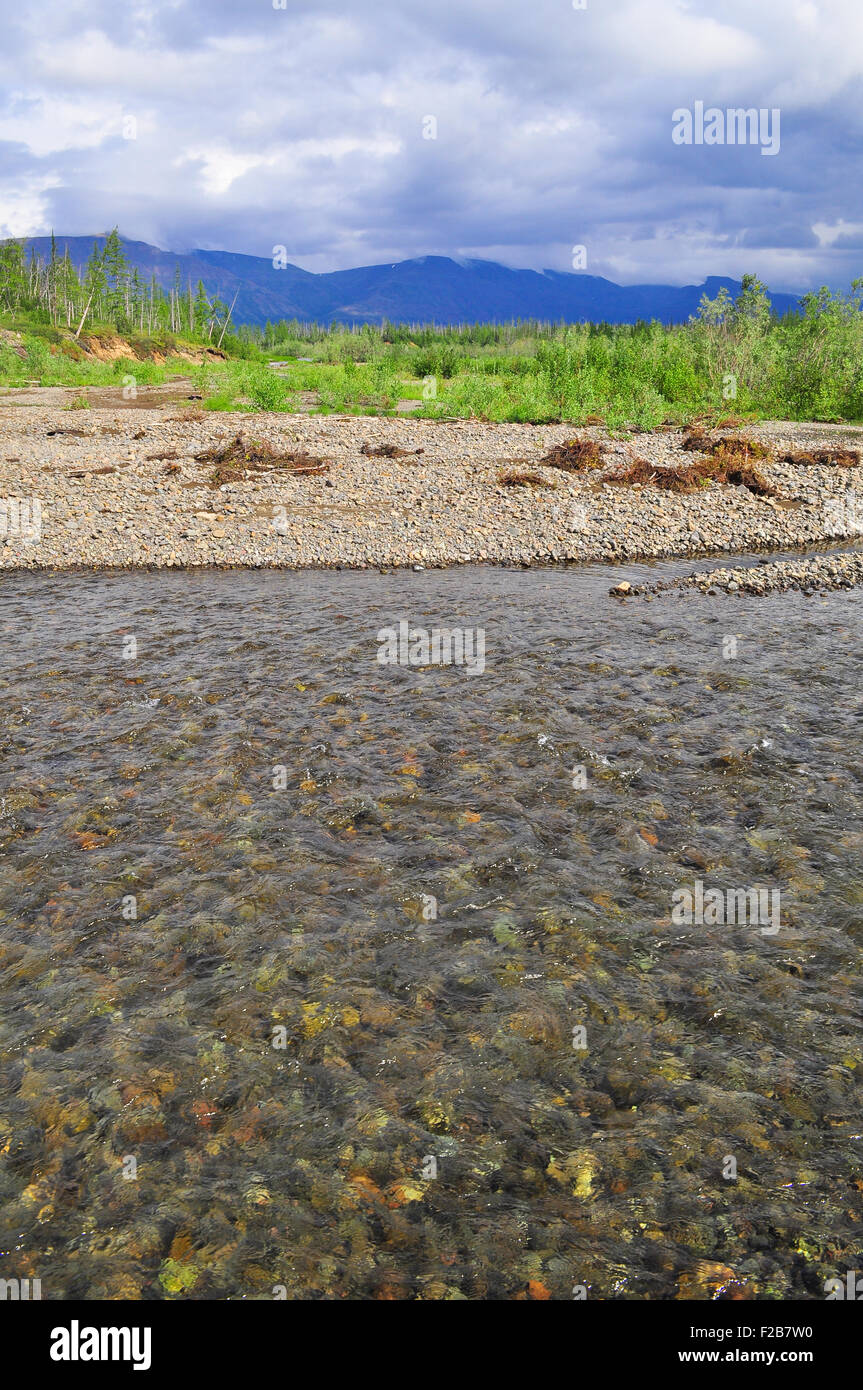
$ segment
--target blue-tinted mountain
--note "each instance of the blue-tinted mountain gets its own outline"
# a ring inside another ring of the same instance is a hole
[[[277,270],[270,259],[223,251],[195,250],[188,253],[163,252],[145,242],[122,239],[128,261],[146,281],[153,273],[164,288],[171,286],[178,266],[182,288],[202,280],[208,293],[230,304],[237,294],[234,322],[253,324],[293,318],[323,322],[391,322],[428,323],[489,322],[531,318],[551,321],[628,323],[654,319],[667,324],[684,322],[697,311],[702,294],[714,298],[723,285],[735,296],[741,285],[726,277],[709,277],[703,284],[687,286],[641,285],[620,286],[604,278],[578,273],[511,269],[495,262],[428,256],[400,262],[315,274],[290,264]],[[105,237],[56,237],[59,254],[67,249],[76,267],[84,267],[95,244],[104,245]],[[794,294],[772,293],[773,308],[780,314],[796,310],[800,302]],[[37,237],[28,242],[42,258],[50,253],[50,238]]]

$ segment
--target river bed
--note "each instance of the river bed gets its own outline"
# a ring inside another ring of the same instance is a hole
[[[622,605],[607,596],[619,569],[474,569],[395,574],[288,572],[14,574],[3,580],[0,613],[0,1202],[0,1277],[40,1277],[43,1298],[339,1299],[822,1298],[824,1280],[857,1266],[863,1204],[861,1066],[860,590],[812,597],[790,592],[753,602],[672,592]],[[697,886],[780,892],[781,926],[673,921],[674,895]],[[483,638],[483,661],[448,665],[382,664],[386,630],[458,629]],[[634,583],[688,572],[691,563],[626,567]]]

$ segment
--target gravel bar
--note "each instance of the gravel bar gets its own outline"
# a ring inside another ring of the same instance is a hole
[[[752,567],[720,568],[650,585],[629,585],[625,581],[611,590],[613,594],[624,597],[656,593],[675,588],[694,588],[703,593],[751,594],[760,596],[794,590],[810,594],[854,587],[863,583],[863,552],[843,552],[788,561],[762,562]]]
[[[861,469],[759,461],[758,467],[779,495],[759,498],[745,488],[714,483],[693,495],[678,495],[649,486],[612,486],[607,478],[639,457],[657,466],[692,463],[679,431],[659,431],[616,438],[600,427],[576,431],[605,445],[602,471],[575,475],[541,465],[545,452],[577,434],[572,425],[541,426],[375,417],[196,412],[177,413],[177,407],[71,410],[31,390],[18,404],[12,391],[0,398],[0,569],[41,569],[198,567],[431,567],[483,561],[502,564],[647,560],[795,549],[859,535]],[[274,470],[214,486],[211,468],[194,457],[241,435],[283,451],[305,452],[331,461],[327,473],[304,477]],[[761,424],[740,431],[783,452],[840,445],[863,448],[863,428],[799,424]],[[497,475],[521,467],[541,476],[539,486],[503,486]],[[418,453],[386,459],[360,452],[383,445]],[[750,592],[763,571],[745,572],[737,587]],[[801,562],[829,572],[833,560]],[[859,583],[859,561],[842,569]]]

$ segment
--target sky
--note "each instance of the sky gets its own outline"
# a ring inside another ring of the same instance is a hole
[[[0,1],[0,236],[96,234],[117,224],[124,235],[172,250],[223,249],[270,257],[282,245],[292,263],[316,272],[432,254],[497,260],[512,266],[584,271],[624,283],[698,283],[708,275],[756,273],[774,290],[848,285],[863,269],[860,157],[863,128],[863,3],[859,0],[436,0],[70,0]],[[769,123],[758,143],[695,143],[696,103],[703,103],[713,139],[723,131],[709,111],[753,107]],[[693,143],[680,143],[686,124],[680,112],[690,112]]]

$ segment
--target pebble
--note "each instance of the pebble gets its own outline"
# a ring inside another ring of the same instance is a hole
[[[722,591],[732,595],[742,593],[759,596],[795,590],[811,593],[851,588],[863,584],[863,552],[849,551],[810,556],[794,561],[761,562],[757,565],[731,569],[723,568],[699,572],[673,580],[631,588],[632,594],[647,595],[671,589],[694,588],[704,594]]]
[[[757,498],[744,489],[713,484],[697,495],[676,496],[650,487],[612,488],[608,475],[637,456],[658,465],[688,462],[679,431],[659,431],[613,440],[599,427],[577,431],[608,444],[603,472],[577,476],[541,466],[542,455],[577,432],[571,425],[494,424],[377,417],[203,413],[202,419],[180,419],[171,404],[157,409],[94,409],[69,415],[48,392],[28,391],[26,398],[47,403],[14,405],[14,391],[0,398],[0,499],[39,497],[43,509],[40,536],[0,535],[0,568],[219,566],[430,568],[481,561],[514,566],[561,562],[629,561],[801,548],[856,534],[854,497],[863,470],[767,463],[762,468],[780,494],[779,503]],[[240,433],[289,451],[304,450],[332,460],[330,476],[293,477],[271,471],[211,488],[208,465],[195,463],[194,455]],[[863,447],[863,428],[781,423],[752,426],[745,432],[788,451],[840,444]],[[498,473],[516,466],[541,473],[545,487],[500,487]],[[384,443],[424,453],[405,458],[371,458],[360,448]],[[156,454],[176,451],[179,472],[166,473]],[[764,592],[765,584],[733,575],[742,592]],[[84,430],[84,437],[47,433],[72,427]],[[93,471],[111,464],[116,472]]]

